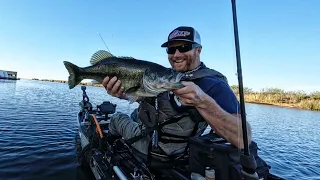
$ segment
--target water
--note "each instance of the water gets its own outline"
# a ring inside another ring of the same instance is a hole
[[[19,179],[23,180],[32,179],[79,179],[79,173],[77,168],[74,138],[77,130],[76,113],[78,110],[78,104],[82,99],[82,92],[79,86],[71,90],[64,84],[48,82],[20,80],[21,81],[6,81],[2,80],[0,83],[0,120],[1,124],[0,129],[0,179]],[[130,112],[134,109],[127,103],[108,97],[102,88],[90,87],[89,85],[87,92],[93,105],[99,103],[103,100],[111,100],[111,102],[118,104],[118,111],[125,112],[128,107]]]
[[[261,148],[260,155],[273,167],[271,172],[278,174],[287,179],[320,179],[320,112],[314,112],[306,110],[301,110],[263,105],[247,104],[248,113],[248,121],[250,122],[253,129],[253,137],[260,147]]]
[[[70,91],[66,84],[26,80],[14,81],[1,80],[0,85],[0,134],[0,179],[21,179],[26,180],[33,179],[86,179],[85,173],[77,168],[74,139],[77,129],[76,114],[78,110],[78,104],[83,96],[79,85]],[[261,149],[260,154],[272,167],[271,172],[288,179],[320,179],[320,113],[310,111],[251,104],[247,104],[247,117],[253,129],[253,137]],[[103,88],[87,86],[87,92],[91,102],[95,105],[107,100],[117,104],[118,111],[130,114],[137,104],[130,105],[125,101],[108,96]]]

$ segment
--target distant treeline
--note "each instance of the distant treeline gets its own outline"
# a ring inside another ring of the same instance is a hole
[[[265,88],[258,92],[254,91],[248,87],[244,87],[245,101],[251,103],[265,104],[281,106],[298,108],[312,110],[316,111],[320,111],[320,91],[310,93],[306,93],[303,91],[285,91],[281,89],[277,88]],[[40,79],[41,81],[45,81],[63,83],[68,83],[64,80],[58,80]],[[231,87],[235,94],[239,97],[239,91],[237,85],[232,85]],[[103,86],[100,84],[92,84],[90,82],[86,83],[80,83],[80,85],[98,86],[101,87]],[[40,80],[35,78],[32,80]]]
[[[307,93],[303,91],[287,91],[277,88],[265,88],[258,92],[251,89],[247,87],[244,87],[245,100],[246,102],[255,103],[267,104],[274,105],[289,107],[292,107],[311,110],[320,111],[320,91],[313,92],[311,93]],[[239,90],[237,85],[232,85],[231,87],[236,95],[239,97]]]

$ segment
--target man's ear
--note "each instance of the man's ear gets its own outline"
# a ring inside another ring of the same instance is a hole
[[[201,53],[202,47],[198,47],[196,50],[198,53],[199,55]]]

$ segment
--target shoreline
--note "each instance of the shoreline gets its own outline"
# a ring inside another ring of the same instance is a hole
[[[282,107],[289,108],[293,108],[302,110],[319,111],[320,111],[320,99],[319,97],[315,97],[311,98],[310,95],[304,95],[291,93],[287,93],[261,92],[244,92],[245,103],[258,104],[265,105]],[[28,80],[43,81],[52,82],[63,83],[67,83],[67,81],[65,80],[61,80],[41,79],[33,78],[31,79],[26,79]],[[98,87],[103,87],[102,84],[93,84],[90,82],[82,82],[78,85],[82,85]],[[239,95],[235,89],[233,89],[233,90],[239,100]]]
[[[51,82],[62,83],[66,83],[69,81],[64,80],[60,80],[44,79],[33,78],[31,79],[26,79],[29,80],[42,81]],[[82,82],[78,84],[81,85],[92,86],[97,87],[103,87],[102,84],[93,84],[90,82]]]
[[[0,77],[0,79],[7,80],[20,80],[20,78],[12,77]]]
[[[290,108],[299,110],[303,110],[316,111],[320,111],[320,110],[313,110],[309,109],[296,106],[295,106],[291,104],[287,104],[273,103],[275,104],[271,103],[258,102],[254,101],[245,101],[245,103],[254,104],[264,105],[271,106],[281,107],[286,108]]]
[[[246,103],[258,104],[274,106],[289,108],[293,108],[303,110],[320,111],[320,99],[316,94],[312,96],[313,95],[305,95],[290,93],[276,93],[260,92],[256,92],[254,93],[246,93],[244,94],[244,98]],[[236,95],[239,100],[239,94],[236,94]]]

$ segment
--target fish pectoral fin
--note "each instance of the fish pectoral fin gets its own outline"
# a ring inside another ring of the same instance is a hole
[[[142,97],[153,97],[157,95],[146,91],[144,90],[146,89],[140,88],[135,92],[136,97],[137,96]]]
[[[132,87],[125,91],[125,94],[132,95],[132,96],[145,97],[152,97],[156,96],[155,94],[145,91],[145,89],[139,86],[134,86],[136,87]]]
[[[131,95],[132,94],[128,95],[127,94],[128,100],[130,103],[131,104],[137,101],[140,97],[139,96]]]
[[[124,91],[126,92],[123,92],[127,95],[128,99],[128,100],[130,103],[131,104],[135,102],[139,99],[139,96],[136,94],[140,87],[139,86],[136,86],[132,87]]]
[[[139,87],[133,87],[131,88],[125,92],[128,98],[128,101],[130,101],[130,103],[136,102],[139,99],[143,97],[153,97],[157,95],[150,93],[146,92],[143,88]]]
[[[114,57],[116,57],[109,52],[104,50],[100,50],[96,52],[95,52],[92,56],[90,60],[91,65],[97,64],[99,62],[103,60],[109,58]]]
[[[132,87],[126,90],[125,91],[126,94],[135,94],[136,92],[140,87],[141,86],[135,86],[133,87]]]

